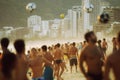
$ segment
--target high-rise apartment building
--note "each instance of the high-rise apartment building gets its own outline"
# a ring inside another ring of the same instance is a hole
[[[93,26],[96,22],[97,24],[97,17],[100,13],[100,1],[102,0],[82,0],[82,17],[83,21],[82,21],[84,29],[84,33],[90,30],[93,30]],[[89,13],[84,10],[84,6],[85,7],[90,5],[93,5],[93,9],[92,12]]]

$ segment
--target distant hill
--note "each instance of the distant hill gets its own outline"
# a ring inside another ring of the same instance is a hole
[[[68,9],[75,5],[81,5],[81,0],[0,0],[0,27],[7,26],[23,26],[23,27],[27,26],[27,17],[31,15],[39,15],[43,18],[41,19],[50,19],[59,18],[59,16],[61,13],[65,13],[66,15],[67,9]],[[37,5],[37,9],[32,13],[27,12],[25,9],[26,4],[30,3],[28,2],[35,2]],[[120,0],[107,0],[109,1],[114,4],[111,5],[118,6],[120,5]]]
[[[112,6],[120,6],[120,0],[105,0],[109,2],[110,2]]]

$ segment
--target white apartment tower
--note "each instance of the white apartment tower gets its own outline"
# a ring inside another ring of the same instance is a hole
[[[84,31],[85,32],[89,30],[90,30],[90,14],[85,11],[84,8],[84,7],[89,5],[90,1],[89,3],[89,0],[82,0],[82,10],[83,16],[82,14],[83,19],[83,23]]]
[[[33,15],[29,17],[28,20],[28,27],[33,29],[33,31],[41,31],[41,17],[36,15]]]
[[[71,33],[71,35],[70,33],[71,37],[78,37],[79,36],[80,28],[81,30],[80,25],[81,11],[81,6],[73,6],[71,10],[70,8],[68,11],[68,19],[70,20],[69,23],[69,29]]]
[[[83,16],[82,15],[83,21],[84,33],[90,30],[93,30],[93,26],[97,21],[97,17],[100,13],[100,1],[102,0],[82,0],[82,6],[83,10],[82,8],[83,12],[82,10]],[[84,9],[84,6],[86,6],[90,5],[91,3],[93,6],[94,7],[92,12],[91,13],[87,13]]]

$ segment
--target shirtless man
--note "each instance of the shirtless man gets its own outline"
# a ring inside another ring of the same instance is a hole
[[[16,69],[17,62],[17,58],[15,54],[13,53],[8,53],[4,54],[4,55],[1,60],[2,67],[0,73],[0,80],[16,80],[15,77],[16,74],[14,73]]]
[[[105,55],[106,53],[106,51],[108,47],[108,45],[105,38],[104,37],[102,44],[102,48]]]
[[[112,53],[116,52],[117,50],[117,40],[114,36],[112,40],[113,45],[113,49]]]
[[[96,45],[97,39],[93,31],[92,31],[90,32],[89,32],[85,34],[85,38],[88,44],[85,46],[81,52],[79,60],[80,62],[79,66],[81,70],[81,71],[87,80],[102,80],[103,79],[102,70],[103,62],[102,57],[101,53],[102,54]],[[87,69],[86,71],[85,68],[83,65],[85,61]]]
[[[69,47],[67,43],[66,43],[64,47],[64,56],[65,54],[68,58]]]
[[[120,63],[119,65],[120,57],[120,33],[119,31],[117,38],[117,40],[118,50],[112,54],[108,57],[105,65],[105,76],[104,74],[105,78],[104,80],[112,80],[110,79],[109,78],[110,70],[112,69],[115,76],[115,80],[120,80]]]
[[[31,80],[44,80],[43,75],[43,71],[44,65],[43,67],[44,63],[47,63],[52,64],[44,58],[43,55],[39,55],[39,54],[35,48],[32,48],[31,51],[31,57],[29,61],[29,64],[33,72],[33,79]]]
[[[78,64],[77,60],[78,54],[78,50],[75,46],[75,42],[73,42],[71,47],[69,51],[70,64],[70,69],[72,74],[72,69],[74,64],[76,68],[76,73],[77,71],[77,64]]]
[[[50,64],[46,63],[45,63],[44,67],[45,65],[44,75],[44,79],[47,80],[53,80],[53,68]],[[47,52],[47,46],[45,45],[42,46],[42,51],[45,58],[52,63],[54,60],[54,59],[50,52]]]
[[[62,75],[64,71],[64,67],[62,63],[63,58],[64,60],[63,55],[64,57],[62,50],[60,48],[60,44],[58,43],[55,47],[54,57],[55,63],[55,73],[57,77],[57,80],[63,79],[61,78],[61,74]],[[61,68],[61,72],[60,70]]]
[[[20,40],[17,40],[14,42],[14,46],[16,50],[17,54],[17,58],[18,62],[16,72],[16,76],[15,74],[16,78],[15,80],[28,80],[26,75],[28,70],[28,65],[27,58],[25,54],[25,45],[24,40],[18,39]]]

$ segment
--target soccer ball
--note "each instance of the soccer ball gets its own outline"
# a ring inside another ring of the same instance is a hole
[[[92,4],[88,4],[90,5],[84,6],[84,10],[88,13],[91,13],[93,11],[94,7]]]
[[[108,23],[110,18],[109,14],[105,13],[103,13],[99,16],[98,17],[98,21],[102,23]]]
[[[32,2],[33,3],[28,3],[26,6],[26,10],[31,12],[36,9],[36,4]]]

